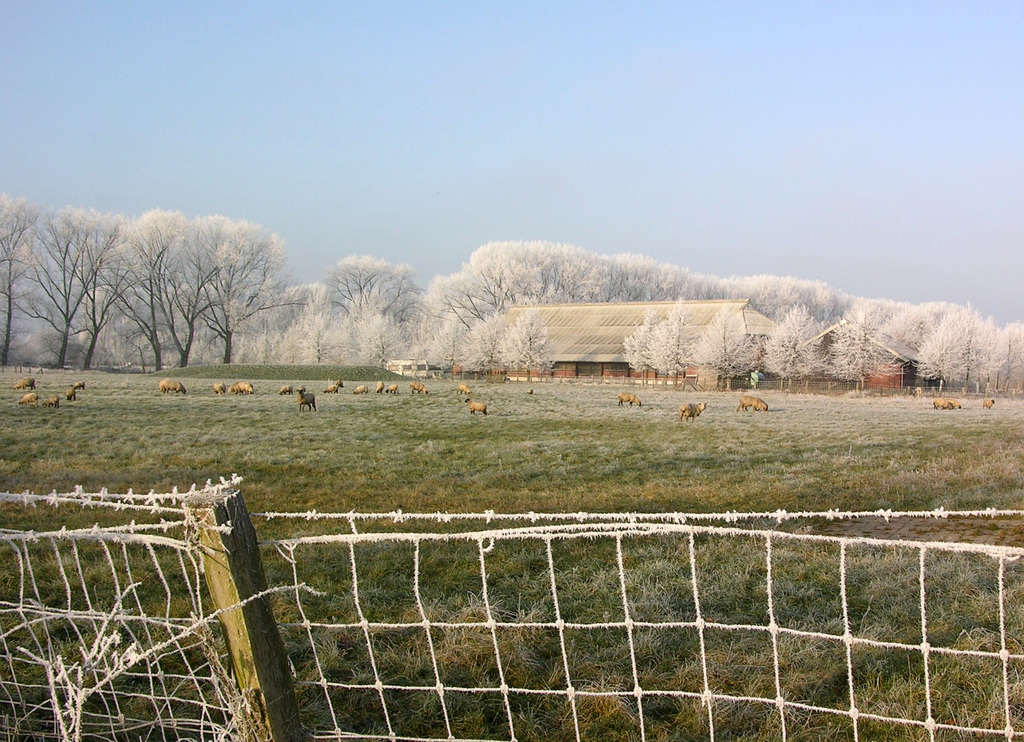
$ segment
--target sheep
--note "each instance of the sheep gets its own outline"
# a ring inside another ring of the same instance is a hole
[[[410,383],[411,393],[418,393],[427,394],[429,393],[425,385],[420,382],[415,381]]]
[[[459,383],[457,390],[457,394],[464,394],[468,396],[471,394],[470,387],[464,383]]]
[[[38,396],[35,392],[25,394],[22,398],[18,403],[20,405],[29,405],[38,406]]]
[[[947,409],[963,409],[961,404],[958,399],[952,398],[947,398],[946,401],[947,405]]]
[[[995,399],[988,398],[983,401],[982,405],[984,409],[990,409],[994,407],[995,403]]]
[[[933,409],[939,410],[943,410],[952,409],[951,401],[943,398],[934,398],[933,401]]]
[[[623,392],[618,395],[618,405],[622,406],[627,402],[631,408],[635,403],[638,407],[642,407],[642,402],[635,394]]]
[[[226,392],[226,387],[224,383],[220,382],[213,383],[213,393],[218,396],[223,396]]]
[[[478,402],[473,401],[470,397],[467,397],[464,402],[468,404],[470,413],[473,414],[477,412],[482,412],[486,417],[487,413],[487,407],[486,403]]]
[[[253,386],[248,382],[243,381],[234,383],[229,389],[228,392],[235,395],[240,394],[246,394],[250,395],[254,393]]]
[[[385,393],[394,394],[398,395],[399,391],[399,387],[397,383],[395,383],[387,386],[384,390]]]
[[[36,390],[36,382],[34,377],[24,377],[17,381],[13,388],[15,390],[31,389]]]
[[[323,391],[323,393],[328,394],[334,394],[338,393],[339,388],[338,384],[332,383],[326,387]]]
[[[385,385],[383,381],[379,380],[376,385],[376,393],[380,393],[384,392],[385,388]]]
[[[286,385],[281,387],[278,393],[280,395],[291,395],[295,392],[292,385]]]
[[[300,412],[304,407],[311,411],[316,411],[315,395],[311,393],[307,393],[303,391],[297,394],[297,400]]]
[[[65,393],[66,401],[75,401],[77,397],[75,387],[70,387]]]
[[[528,395],[532,395],[534,394],[534,390],[533,389],[529,389],[526,393]]]
[[[185,394],[187,393],[186,389],[182,383],[178,381],[169,378],[165,378],[159,382],[158,387],[162,394],[166,394],[170,392]]]
[[[359,385],[353,390],[353,394],[358,395],[362,394],[366,394],[370,391],[367,385]]]
[[[692,422],[697,417],[706,409],[708,403],[702,402],[697,404],[687,403],[680,406],[680,421],[687,417]]]
[[[737,411],[748,411],[752,409],[755,411],[768,411],[768,405],[761,398],[754,396],[747,396],[745,395],[741,397]]]
[[[51,395],[43,404],[44,407],[48,407],[59,408],[60,405],[58,395]]]
[[[86,383],[83,381],[78,381],[74,383],[72,388],[77,391],[78,390],[86,390]]]

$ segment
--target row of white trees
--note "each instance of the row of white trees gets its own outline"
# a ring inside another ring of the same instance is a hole
[[[637,254],[599,255],[571,245],[536,242],[493,242],[476,249],[458,273],[434,278],[425,291],[417,284],[413,268],[363,255],[344,256],[315,284],[295,285],[288,282],[283,241],[257,224],[216,216],[189,219],[179,212],[151,211],[133,219],[72,207],[45,214],[26,201],[0,195],[0,366],[16,361],[81,366],[133,363],[153,368],[216,361],[380,364],[395,357],[416,357],[475,370],[496,366],[543,368],[549,344],[538,316],[529,313],[514,327],[506,327],[503,314],[510,306],[523,304],[743,298],[779,324],[767,343],[755,347],[725,315],[696,338],[683,330],[688,319],[681,308],[662,320],[653,315],[626,342],[626,355],[633,367],[673,374],[690,365],[708,366],[730,376],[755,367],[792,380],[824,373],[858,379],[888,359],[875,340],[886,337],[917,350],[926,376],[948,380],[1005,382],[1024,378],[1024,327],[1019,323],[1000,328],[971,308],[942,303],[917,305],[852,297],[819,282],[772,276],[718,278],[699,274]],[[835,332],[831,355],[823,359],[806,340],[844,316],[849,321]]]

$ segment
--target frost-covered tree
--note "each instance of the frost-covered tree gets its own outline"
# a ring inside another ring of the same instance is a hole
[[[1012,323],[1001,330],[998,336],[994,358],[994,371],[997,375],[996,386],[1005,390],[1011,380],[1024,380],[1024,323]]]
[[[23,198],[15,199],[4,193],[0,193],[0,309],[3,313],[0,329],[0,366],[7,367],[14,329],[14,319],[27,288],[25,284],[25,277],[29,268],[31,244],[33,237],[33,231],[39,216],[38,209]]]
[[[342,341],[340,329],[333,313],[328,288],[322,284],[315,284],[307,288],[302,305],[301,313],[293,325],[285,332],[285,339],[300,363],[320,364],[335,360],[339,357]]]
[[[115,306],[119,303],[128,280],[128,257],[125,251],[124,239],[127,222],[122,216],[104,215],[96,222],[90,244],[92,268],[81,276],[84,295],[81,314],[82,318],[81,331],[85,338],[82,366],[86,370],[91,368],[101,334],[115,314]]]
[[[765,369],[787,381],[812,375],[818,371],[820,366],[817,348],[809,341],[815,333],[816,323],[805,306],[800,304],[791,308],[776,325],[766,342],[764,347],[763,362]]]
[[[838,378],[856,381],[862,385],[866,378],[891,362],[891,356],[876,340],[878,333],[876,319],[863,309],[853,309],[850,317],[842,320],[832,334],[832,342],[828,349],[827,358],[828,370]]]
[[[212,258],[214,269],[212,280],[206,285],[207,309],[202,317],[206,325],[223,344],[223,364],[231,363],[234,336],[256,315],[279,305],[283,288],[283,275],[285,260],[283,244],[278,236],[251,222],[231,220],[221,216],[203,218],[200,224],[200,235],[206,250]]]
[[[367,303],[357,312],[348,314],[343,324],[348,336],[348,355],[360,363],[381,367],[385,367],[388,361],[395,358],[403,357],[408,348],[408,343],[402,327],[395,318],[385,313],[382,308],[371,303]]]
[[[643,323],[636,327],[629,335],[624,338],[624,357],[630,367],[644,374],[649,371],[658,369],[655,349],[656,333],[658,327],[662,321],[661,315],[653,309],[646,313]]]
[[[506,328],[504,317],[500,315],[494,315],[478,322],[469,330],[466,352],[466,367],[471,370],[478,371],[484,371],[501,366],[502,360],[501,352],[503,339]]]
[[[527,369],[528,379],[532,369],[548,369],[552,363],[550,338],[547,326],[536,309],[531,309],[523,313],[516,322],[508,326],[502,337],[499,351],[501,360],[507,368]]]
[[[740,317],[728,310],[723,310],[703,330],[694,346],[694,359],[698,365],[716,370],[719,375],[728,379],[749,370],[754,360],[757,347],[753,339],[746,334]]]
[[[438,359],[445,368],[452,368],[463,365],[467,354],[468,338],[468,332],[466,328],[457,318],[447,317],[430,328],[427,340],[423,343],[424,355],[430,358]]]
[[[369,305],[389,316],[395,323],[404,324],[414,321],[418,314],[421,291],[415,281],[415,272],[411,266],[403,264],[396,265],[367,255],[355,255],[344,258],[328,270],[325,280],[330,299],[343,315],[362,314]]]
[[[940,388],[951,381],[961,381],[965,386],[973,382],[979,384],[988,374],[992,367],[996,353],[997,335],[993,321],[983,319],[977,311],[970,307],[953,306],[947,313],[927,338],[919,350],[921,372],[925,377],[940,380]]]
[[[658,263],[650,257],[629,253],[612,256],[607,260],[606,279],[601,295],[601,301],[618,302],[680,300],[687,297],[687,288],[689,284],[689,273],[686,269],[676,266]]]
[[[684,304],[678,304],[669,310],[664,319],[653,326],[649,340],[650,363],[660,374],[678,377],[680,373],[685,373],[686,369],[694,363],[694,340],[691,326],[693,319],[692,313]]]

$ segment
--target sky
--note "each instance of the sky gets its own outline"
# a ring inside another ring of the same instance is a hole
[[[365,254],[414,267],[420,284],[459,270],[476,248],[490,241],[537,240],[573,244],[598,254],[636,253],[715,276],[772,274],[818,280],[859,297],[966,303],[1003,324],[1024,319],[1024,2],[956,2],[529,2],[65,2],[0,0],[0,190],[52,211],[69,205],[134,216],[151,209],[181,210],[190,218],[214,213],[258,223],[283,238],[293,279],[313,282],[346,255]]]

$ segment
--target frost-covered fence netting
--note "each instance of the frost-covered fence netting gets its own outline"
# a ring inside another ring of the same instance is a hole
[[[304,723],[316,739],[444,740],[903,739],[1015,738],[1024,732],[1024,595],[1019,548],[968,543],[820,535],[817,523],[872,514],[830,513],[735,515],[568,515],[261,514],[260,532],[275,532],[263,545],[271,582],[295,585],[294,598],[281,602],[279,619],[294,669]],[[937,524],[1022,518],[1020,512],[881,513],[886,520],[934,518]]]
[[[64,515],[80,518],[82,508],[111,524],[84,528],[56,527],[52,530],[0,530],[0,740],[106,740],[233,739],[237,731],[237,694],[220,658],[224,646],[203,583],[201,560],[181,500],[197,492],[191,492],[143,495],[77,492],[44,496],[0,494],[6,513],[17,515],[19,505],[40,511],[36,522],[58,523]],[[222,482],[199,491],[212,495],[238,482]]]

